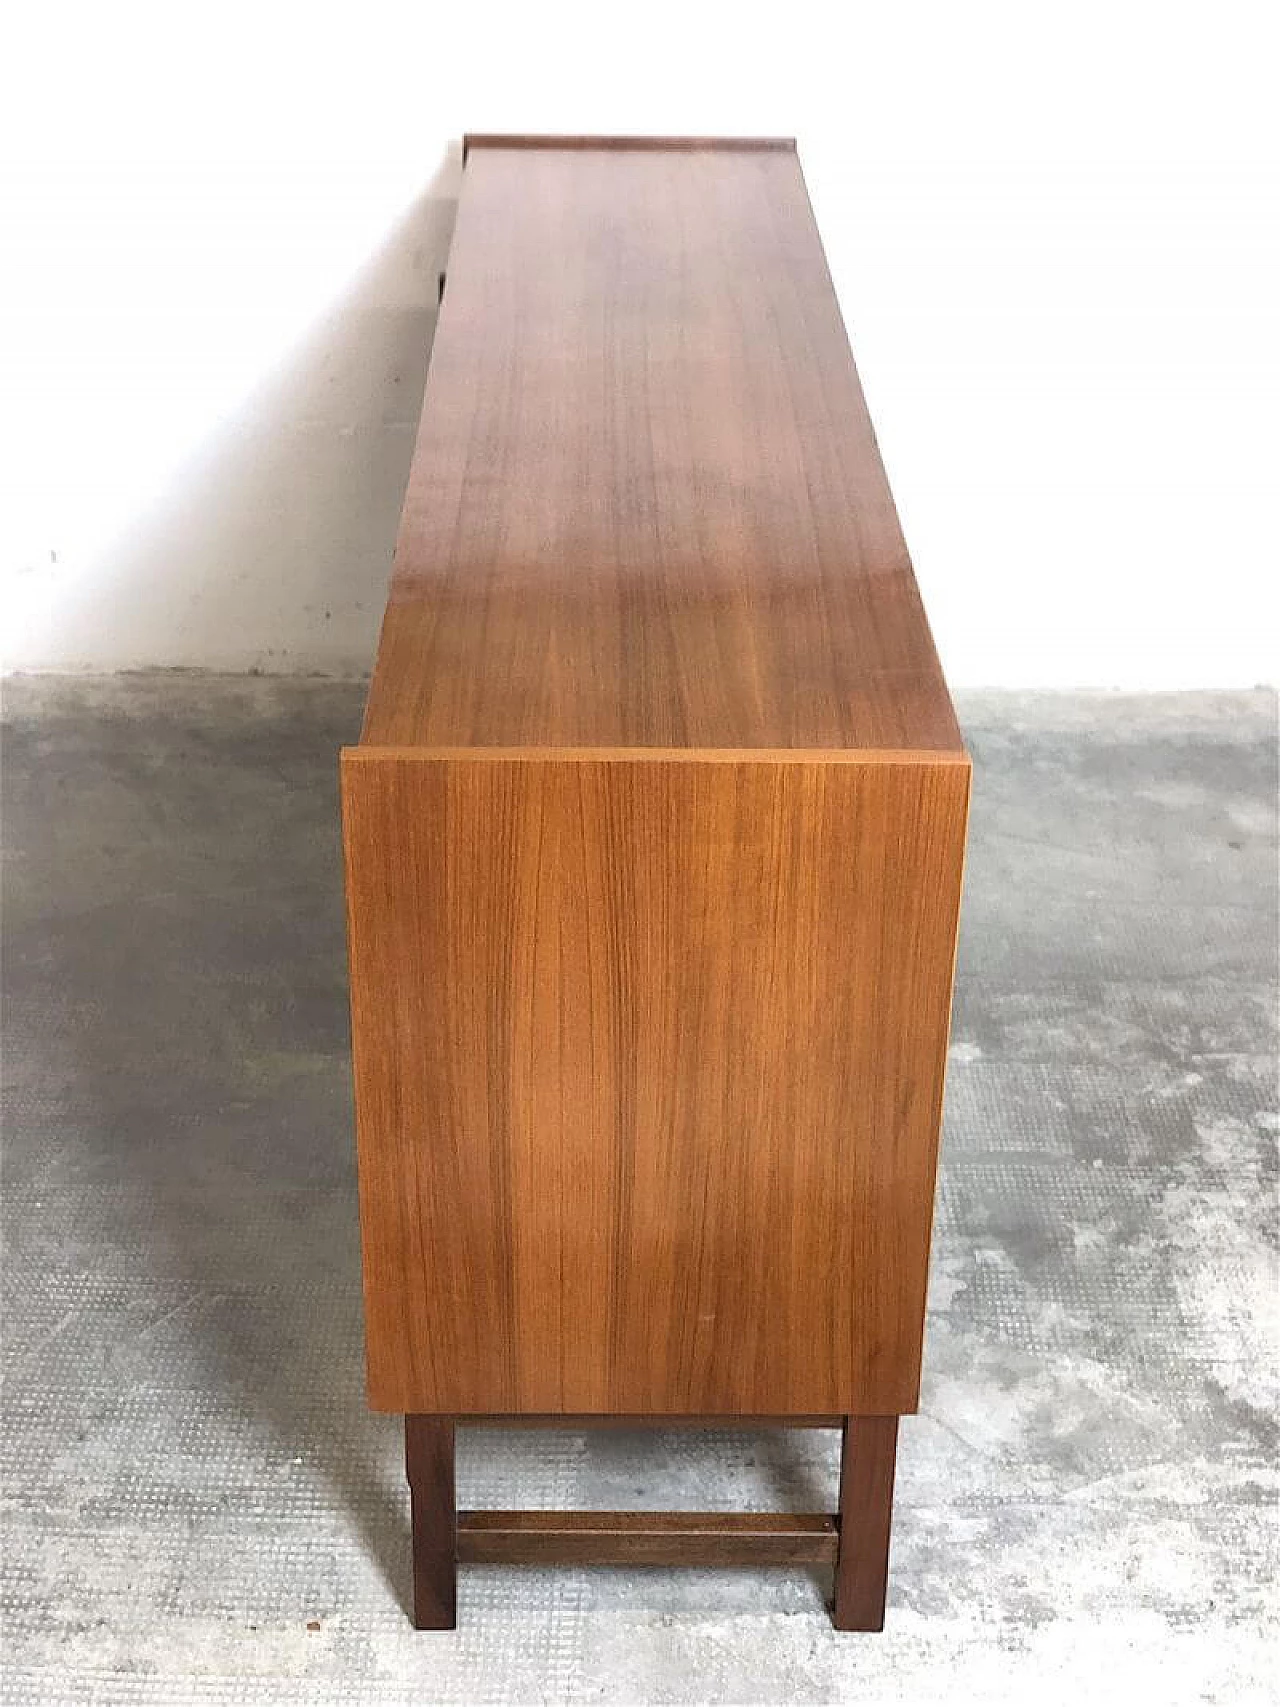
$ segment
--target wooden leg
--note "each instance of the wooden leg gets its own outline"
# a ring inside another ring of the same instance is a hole
[[[841,1631],[880,1631],[884,1623],[898,1420],[898,1416],[848,1416],[844,1422],[839,1506],[840,1534],[835,1579],[834,1626]]]
[[[456,1628],[456,1556],[455,1429],[452,1417],[412,1414],[405,1416],[406,1472],[411,1494],[413,1578],[413,1623],[420,1631]]]
[[[405,1416],[406,1470],[411,1493],[413,1557],[413,1623],[418,1630],[456,1628],[456,1575],[459,1556],[472,1563],[765,1564],[835,1563],[834,1627],[844,1631],[879,1631],[884,1624],[898,1416],[846,1416],[843,1420],[839,1518],[816,1514],[456,1512],[454,1417],[410,1414]],[[806,1426],[827,1426],[835,1419],[803,1418]],[[661,1418],[663,1427],[681,1419]]]

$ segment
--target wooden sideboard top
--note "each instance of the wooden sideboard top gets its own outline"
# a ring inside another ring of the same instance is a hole
[[[459,211],[362,739],[364,747],[902,751],[959,757],[963,749],[876,444],[793,145],[703,139],[469,138]]]

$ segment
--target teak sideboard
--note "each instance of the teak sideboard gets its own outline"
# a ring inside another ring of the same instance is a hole
[[[869,420],[795,151],[790,141],[472,136],[363,734],[341,757],[369,1402],[405,1416],[418,1626],[453,1627],[457,1561],[830,1564],[838,1628],[875,1629],[883,1623],[897,1420],[917,1407],[929,1248],[970,773]],[[743,1420],[843,1430],[839,1509],[829,1514],[456,1512],[454,1425],[726,1424]]]

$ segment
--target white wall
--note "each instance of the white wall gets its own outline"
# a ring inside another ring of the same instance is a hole
[[[377,0],[328,10],[321,4],[123,4],[45,7],[9,38],[4,226],[13,253],[0,281],[0,334],[6,350],[3,539],[5,664],[22,670],[177,666],[342,671],[364,668],[373,650],[450,225],[463,129],[796,133],[881,441],[948,671],[958,684],[1235,685],[1276,678],[1276,515],[1280,182],[1271,109],[1275,58],[1264,5],[805,3],[780,6],[647,0],[643,7]]]

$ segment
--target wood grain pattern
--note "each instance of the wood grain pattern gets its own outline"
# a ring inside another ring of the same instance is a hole
[[[915,1408],[969,771],[863,401],[793,146],[775,139],[510,138],[469,137],[462,197],[362,740],[342,766],[370,1400],[384,1410],[468,1416],[886,1416]]]
[[[750,1566],[836,1563],[838,1539],[834,1518],[822,1514],[649,1512],[567,1512],[482,1510],[458,1514],[458,1558],[463,1563],[656,1565],[663,1566]]]
[[[389,747],[634,747],[899,749],[960,753],[961,741],[914,580],[794,150],[788,147],[711,146],[708,140],[538,140],[536,147],[472,139],[362,740]]]
[[[638,762],[583,758],[349,751],[343,777],[370,1398],[389,1411],[487,1412],[888,1413],[916,1406],[934,1175],[969,774],[967,760],[864,763],[675,755]]]

